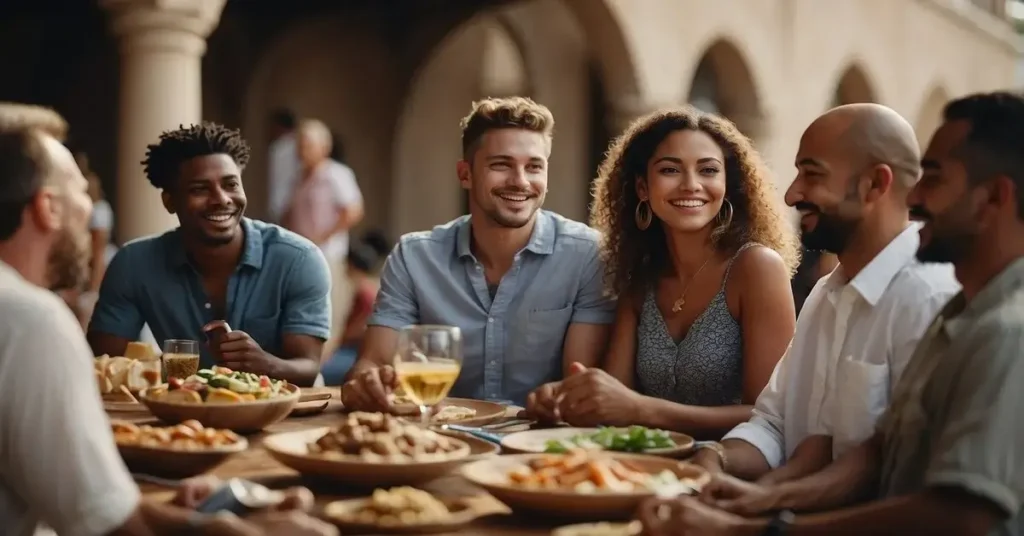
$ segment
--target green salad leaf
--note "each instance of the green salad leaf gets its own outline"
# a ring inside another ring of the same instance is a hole
[[[545,453],[563,453],[573,448],[590,448],[597,447],[603,450],[622,452],[643,452],[651,450],[672,448],[677,445],[666,431],[654,429],[650,429],[642,426],[631,426],[627,428],[602,427],[594,433],[578,435],[564,440],[550,440],[546,442]]]

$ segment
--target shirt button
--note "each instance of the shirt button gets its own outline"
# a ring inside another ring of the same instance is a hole
[[[493,317],[488,317],[488,323],[493,323],[494,321]]]
[[[480,264],[476,264],[475,267],[477,271],[478,271],[482,270],[482,266]]]
[[[205,303],[204,307],[207,309],[209,309],[211,308],[211,304],[209,303]]]

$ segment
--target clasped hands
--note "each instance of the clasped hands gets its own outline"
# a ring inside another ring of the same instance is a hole
[[[643,526],[643,535],[650,536],[752,536],[762,534],[768,523],[767,514],[782,509],[783,499],[778,486],[747,482],[721,472],[715,474],[697,497],[686,496],[672,499],[651,499],[642,505],[637,515]]]
[[[561,381],[544,384],[529,394],[522,416],[548,423],[565,422],[575,426],[589,427],[601,425],[616,426],[627,426],[637,424],[637,417],[641,409],[643,397],[600,368],[588,368],[579,363],[573,363],[566,378]]]
[[[234,330],[223,334],[218,347],[211,349],[215,355],[219,356],[220,365],[236,371],[247,372],[274,378],[279,377],[278,358],[263,351],[259,344],[247,333],[243,331]]]

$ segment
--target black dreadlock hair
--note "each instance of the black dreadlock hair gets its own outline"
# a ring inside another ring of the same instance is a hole
[[[141,163],[150,182],[158,189],[167,189],[175,182],[181,163],[196,157],[218,154],[226,154],[231,157],[241,170],[245,168],[250,156],[250,147],[241,136],[239,130],[230,128],[209,121],[187,127],[179,125],[179,129],[162,133],[157,144],[148,145],[146,157]]]

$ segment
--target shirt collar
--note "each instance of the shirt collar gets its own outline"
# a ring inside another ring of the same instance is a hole
[[[540,210],[537,215],[531,237],[524,249],[540,255],[552,254],[555,238],[555,223],[547,212]],[[471,256],[471,217],[466,217],[457,223],[456,239],[457,245],[457,253],[460,258]]]
[[[243,254],[240,260],[240,264],[259,270],[262,266],[263,256],[263,240],[262,233],[255,227],[250,219],[242,217],[241,224],[244,236]],[[173,268],[180,268],[190,265],[187,256],[183,243],[179,226],[174,232],[173,248],[170,254],[170,261]]]
[[[987,284],[971,301],[967,302],[962,292],[958,294],[942,312],[943,322],[943,327],[950,338],[955,338],[963,333],[985,312],[991,310],[1015,290],[1024,285],[1024,258],[1019,258],[1010,264]]]
[[[913,222],[896,237],[879,253],[848,283],[850,288],[854,289],[861,297],[873,307],[877,304],[894,277],[909,263],[914,260],[920,241],[919,231],[921,224],[917,222]],[[847,284],[840,265],[832,272],[827,283],[831,290]]]

